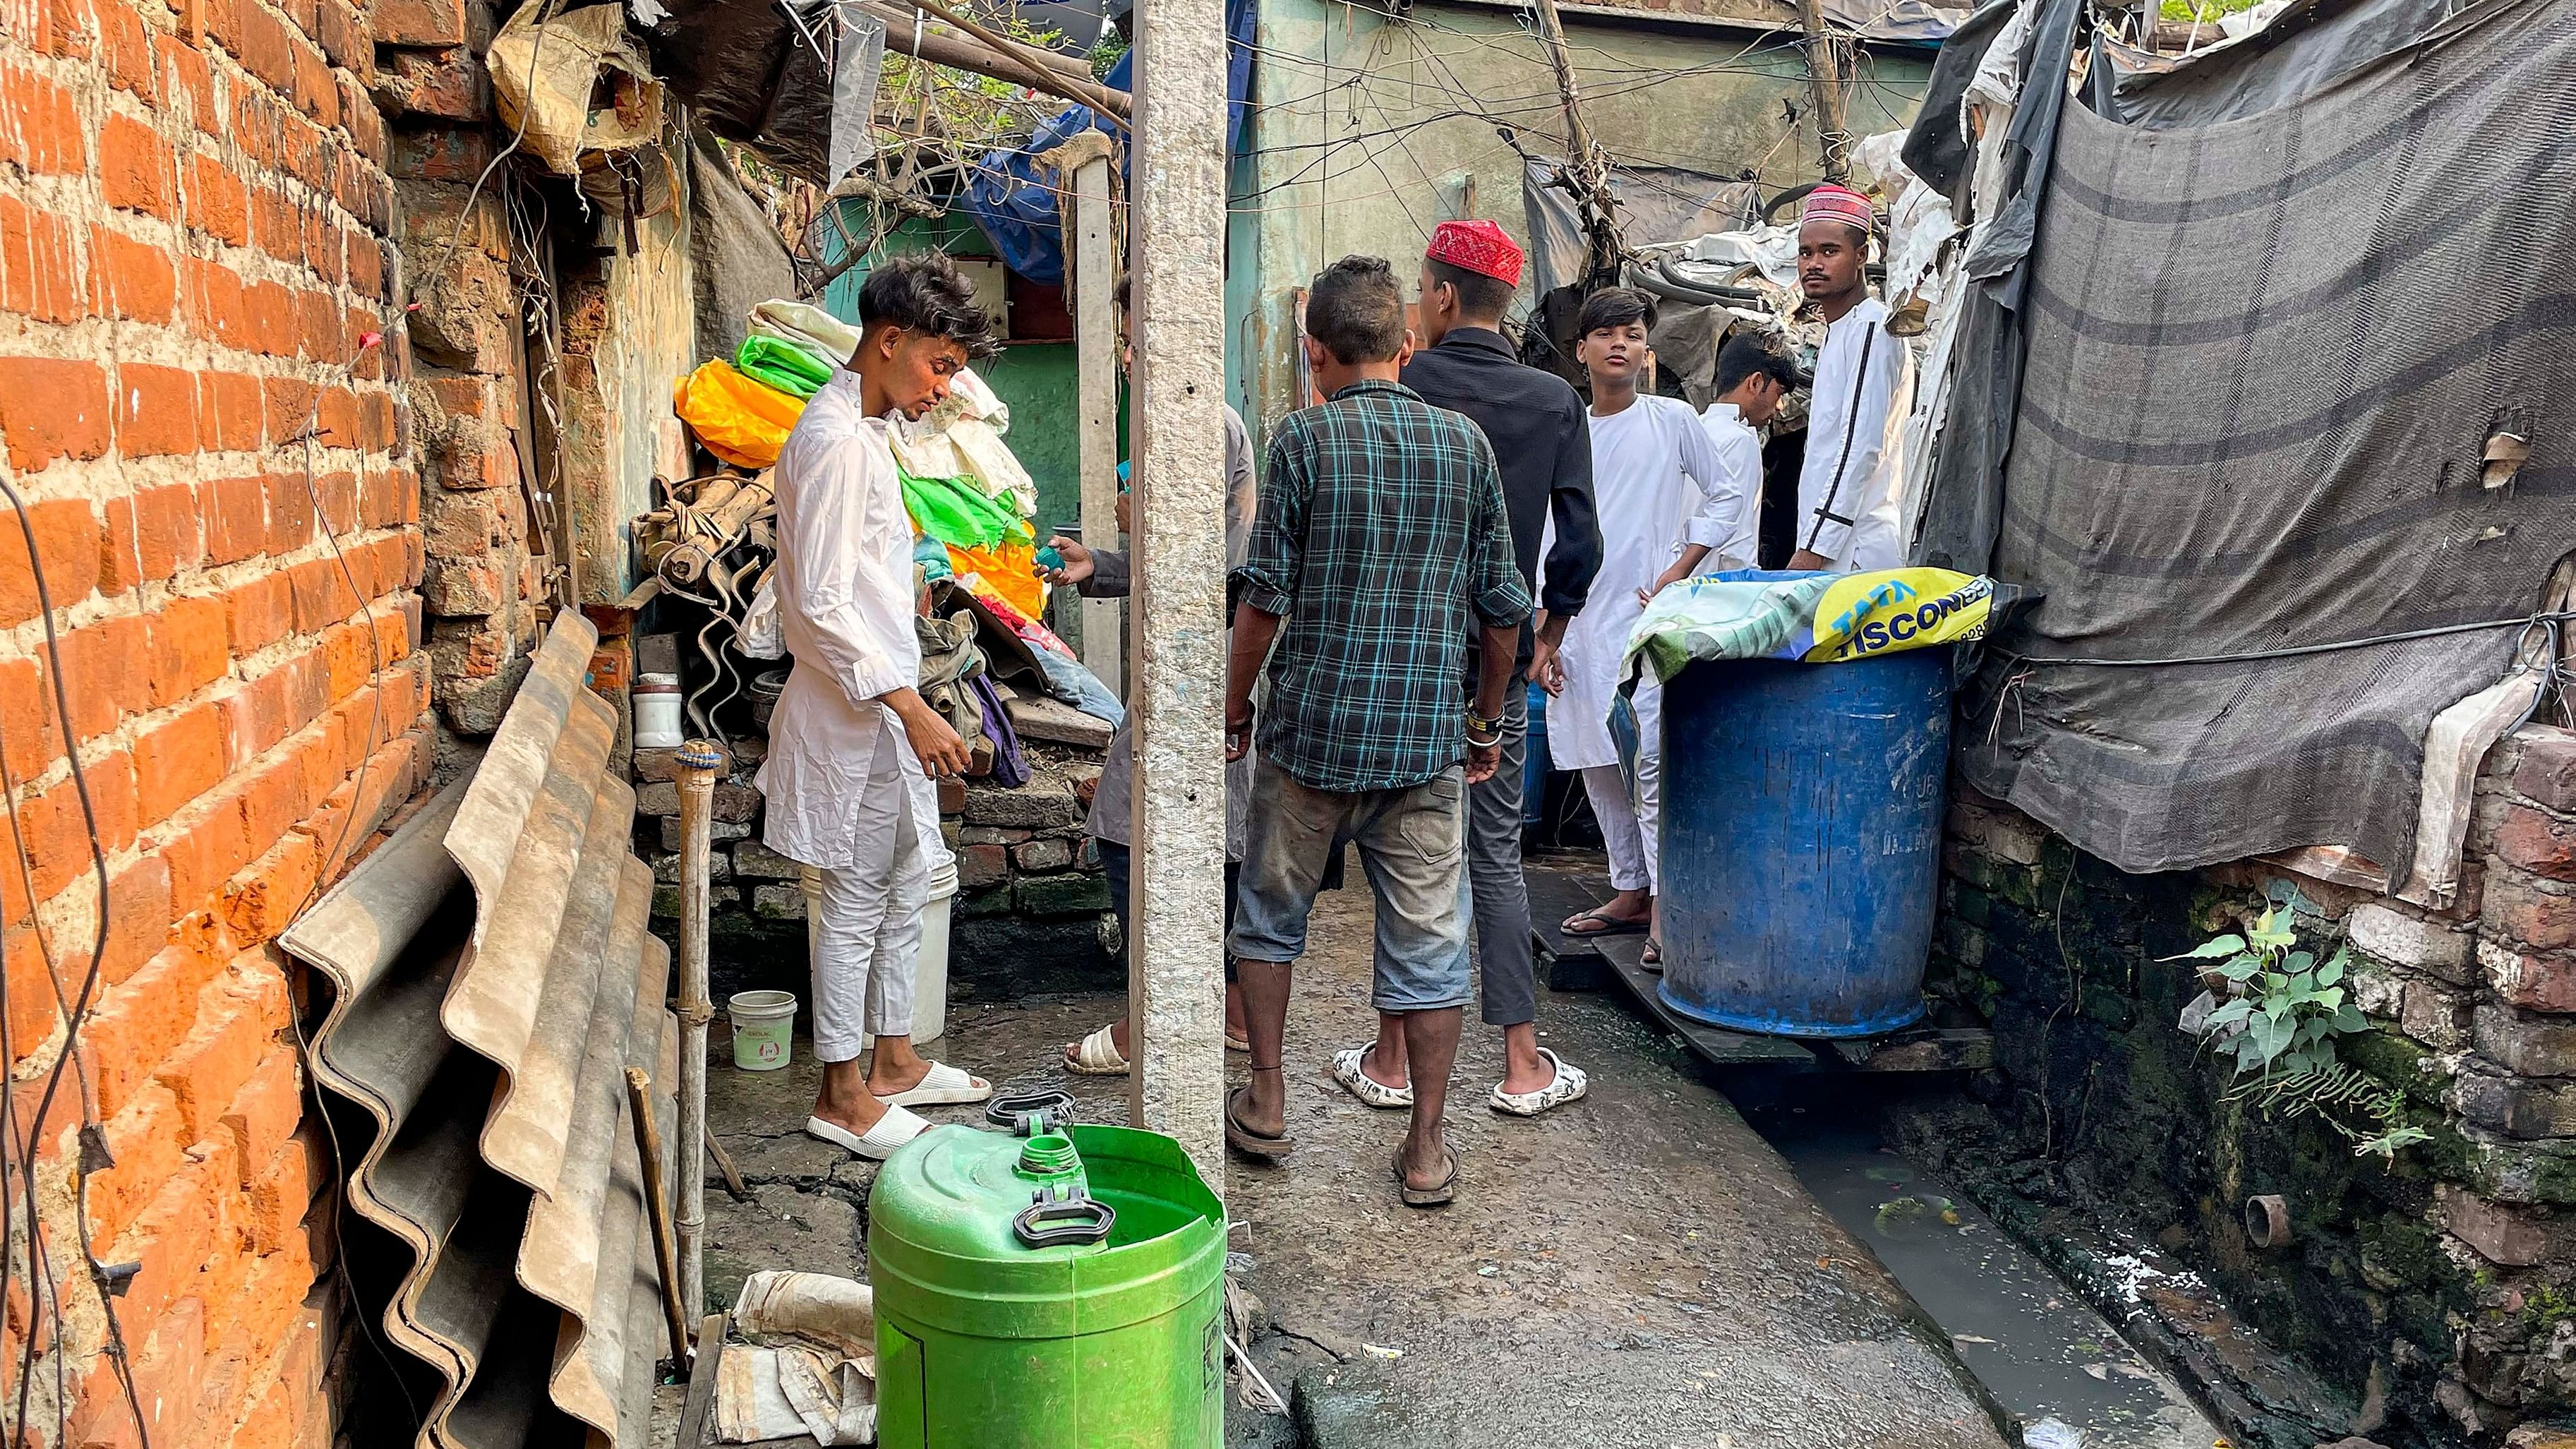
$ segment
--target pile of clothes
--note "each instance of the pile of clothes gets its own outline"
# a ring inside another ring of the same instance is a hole
[[[1043,615],[1048,587],[1037,577],[1036,486],[1003,439],[1010,424],[1009,408],[972,369],[962,369],[944,403],[918,420],[894,419],[890,437],[914,527],[924,544],[919,557],[932,577],[953,577],[978,596],[1023,621]],[[708,451],[736,467],[756,470],[771,467],[803,408],[859,343],[856,329],[811,304],[775,299],[755,306],[748,320],[748,334],[732,359],[710,359],[675,388],[674,410]]]

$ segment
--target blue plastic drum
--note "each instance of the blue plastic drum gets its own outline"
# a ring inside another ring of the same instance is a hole
[[[1922,979],[1934,925],[1950,731],[1951,649],[1927,648],[1845,663],[1815,664],[1770,660],[1695,663],[1665,687],[1662,709],[1660,872],[1664,1003],[1693,1019],[1750,1032],[1822,1038],[1874,1035],[1907,1026],[1923,1017]]]

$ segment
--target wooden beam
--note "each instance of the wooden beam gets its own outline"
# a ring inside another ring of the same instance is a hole
[[[1116,301],[1116,259],[1111,235],[1109,158],[1102,154],[1076,166],[1071,179],[1072,244],[1067,249],[1073,267],[1078,376],[1080,522],[1086,542],[1095,547],[1115,547],[1117,540],[1117,397],[1120,366]],[[1124,634],[1120,599],[1085,599],[1080,611],[1082,660],[1113,694],[1123,694]]]

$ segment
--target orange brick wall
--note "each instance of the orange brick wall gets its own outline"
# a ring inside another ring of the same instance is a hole
[[[330,1444],[334,1430],[322,1379],[334,1351],[328,1151],[304,1116],[304,1084],[291,1018],[299,989],[274,938],[386,813],[427,779],[429,675],[421,643],[419,485],[408,459],[388,138],[370,93],[375,48],[359,11],[339,0],[0,0],[0,433],[8,476],[30,506],[71,703],[69,728],[56,712],[32,574],[14,516],[0,507],[0,746],[17,807],[18,835],[0,834],[0,960],[19,1137],[8,1156],[36,1155],[37,1209],[59,1305],[29,1296],[23,1201],[12,1167],[13,1271],[0,1324],[0,1406],[14,1404],[22,1347],[35,1335],[29,1443],[124,1446],[139,1438],[102,1349],[107,1326],[79,1247],[134,1274],[114,1304],[155,1448]],[[97,927],[89,842],[64,759],[68,734],[86,772],[111,879],[101,987],[46,1121],[31,1120],[66,1037],[54,983],[78,991]],[[85,1222],[73,1200],[83,1112],[99,1123],[115,1164],[87,1176]]]

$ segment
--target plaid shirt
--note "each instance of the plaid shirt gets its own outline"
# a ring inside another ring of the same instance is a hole
[[[1284,619],[1269,667],[1270,691],[1256,739],[1262,752],[1311,789],[1344,792],[1407,787],[1437,776],[1464,756],[1465,742],[1461,679],[1471,612],[1494,628],[1518,625],[1531,611],[1530,595],[1516,564],[1495,456],[1482,432],[1464,416],[1432,407],[1399,383],[1367,379],[1281,421],[1269,449],[1248,556],[1238,572],[1244,604]]]

